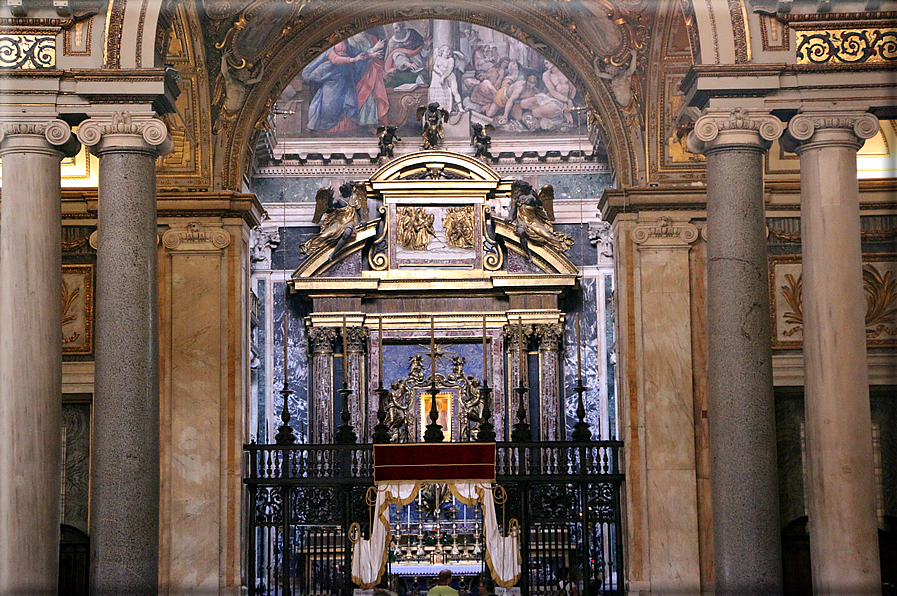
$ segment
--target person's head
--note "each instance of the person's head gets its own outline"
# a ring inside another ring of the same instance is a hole
[[[495,589],[495,584],[493,580],[489,578],[481,578],[479,585],[479,592],[481,595],[486,594],[490,594],[494,593]]]
[[[539,78],[534,75],[529,75],[526,79],[526,87],[531,89],[535,89],[538,85],[538,79]]]
[[[507,68],[508,72],[515,76],[519,73],[520,67],[519,62],[515,60],[512,60],[508,62]]]
[[[448,585],[451,581],[452,576],[452,572],[448,569],[444,569],[439,572],[437,579],[437,584],[442,585]]]
[[[400,21],[401,22],[396,22],[392,24],[393,31],[396,33],[399,33],[406,29],[406,25],[405,23]]]

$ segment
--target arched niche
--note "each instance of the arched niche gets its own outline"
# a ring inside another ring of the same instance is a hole
[[[238,113],[230,113],[226,122],[219,121],[216,151],[216,186],[236,188],[248,166],[253,139],[263,127],[268,114],[284,87],[313,59],[340,41],[376,26],[417,19],[455,20],[483,26],[520,40],[557,66],[579,91],[593,115],[593,122],[607,150],[618,185],[637,185],[644,178],[645,160],[642,138],[640,107],[625,114],[611,95],[606,79],[596,76],[596,60],[609,60],[624,64],[632,49],[645,48],[649,27],[627,12],[606,4],[608,23],[620,29],[620,46],[608,56],[600,56],[579,34],[576,19],[562,3],[524,3],[508,0],[485,3],[468,0],[419,0],[402,3],[400,10],[391,1],[349,0],[341,3],[338,10],[328,10],[314,2],[297,2],[295,17],[284,20],[284,30],[277,39],[264,41],[264,56],[256,59],[255,70],[249,80],[260,79],[250,87],[238,90],[247,93]],[[240,30],[220,41],[222,55],[234,60],[234,49],[227,46],[238,41]],[[246,28],[249,21],[238,20],[234,28]],[[243,58],[239,58],[236,65],[244,67]]]

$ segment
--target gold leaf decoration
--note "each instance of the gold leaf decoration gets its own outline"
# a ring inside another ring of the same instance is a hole
[[[785,279],[786,285],[781,286],[780,291],[782,296],[791,310],[785,312],[783,316],[785,323],[794,326],[783,331],[783,335],[788,337],[802,330],[803,319],[802,310],[802,275],[796,277],[792,274],[785,274]]]
[[[874,265],[866,264],[863,268],[863,278],[867,301],[866,324],[868,338],[875,338],[883,333],[892,334],[897,334],[897,305],[897,280],[891,271],[880,272]]]

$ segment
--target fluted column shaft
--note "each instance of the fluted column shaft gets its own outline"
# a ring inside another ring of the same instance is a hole
[[[741,110],[706,110],[689,137],[690,148],[707,156],[707,286],[708,382],[714,553],[717,595],[781,594],[783,589],[779,515],[776,444],[768,286],[768,265],[763,198],[763,155],[772,140],[780,136],[784,125],[766,113]]]
[[[170,145],[165,124],[149,115],[115,114],[108,118],[94,118],[79,125],[79,138],[99,157],[98,253],[97,257],[95,382],[91,471],[91,586],[93,594],[158,594],[159,540],[159,369],[157,245],[155,158]]]
[[[65,153],[58,147],[71,139],[70,127],[62,121],[46,118],[42,121],[0,121],[0,152],[3,174],[2,212],[0,242],[0,435],[3,445],[0,455],[0,594],[55,594],[57,589],[60,510],[61,430],[61,360],[62,332],[60,290],[62,284],[60,162]]]
[[[788,141],[801,158],[801,214],[806,430],[806,453],[808,469],[808,510],[814,595],[821,596],[852,596],[881,594],[881,582],[877,530],[865,329],[866,302],[863,286],[859,202],[856,162],[857,149],[880,129],[874,116],[860,113],[808,113],[796,115],[789,123]]]

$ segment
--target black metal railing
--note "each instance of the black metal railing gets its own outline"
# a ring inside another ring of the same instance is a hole
[[[352,593],[349,526],[356,521],[367,536],[370,530],[370,509],[364,497],[373,483],[373,445],[254,445],[244,446],[244,483],[248,491],[246,584],[251,595],[347,596]],[[502,442],[496,444],[496,483],[503,487],[507,498],[496,504],[499,524],[506,533],[511,519],[519,520],[523,574],[518,584],[523,596],[556,596],[564,585],[569,596],[573,588],[583,596],[623,594],[623,565],[620,487],[623,480],[623,443],[618,441],[588,441],[580,442]],[[404,584],[393,574],[388,576],[401,593],[406,586],[411,594],[415,588]],[[414,509],[415,522],[423,529],[423,513]],[[388,572],[401,566],[393,555]],[[467,587],[475,577],[467,577]],[[478,539],[472,535],[464,541]]]

